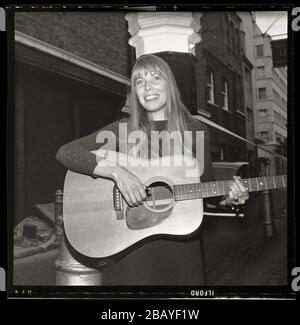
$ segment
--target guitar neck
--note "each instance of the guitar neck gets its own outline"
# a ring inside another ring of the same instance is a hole
[[[179,201],[182,200],[189,200],[203,198],[214,197],[228,194],[230,190],[230,184],[232,180],[228,180],[209,182],[200,183],[184,184],[179,184],[174,186],[175,200]],[[280,175],[276,176],[263,177],[251,178],[246,178],[241,180],[242,184],[248,192],[251,192],[267,190],[279,188],[287,186],[287,175]]]

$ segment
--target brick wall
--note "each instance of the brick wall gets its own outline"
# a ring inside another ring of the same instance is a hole
[[[197,49],[197,57],[199,60],[197,64],[197,71],[196,75],[197,81],[197,94],[198,102],[200,107],[207,110],[211,115],[211,119],[217,123],[219,123],[230,130],[234,131],[234,125],[233,120],[235,112],[234,108],[235,100],[233,77],[233,72],[221,62],[216,58],[208,52],[204,50],[201,44]],[[207,78],[207,70],[210,69],[214,74],[214,95],[216,107],[211,105],[207,102],[206,90]],[[223,79],[221,78],[226,78],[228,85],[228,103],[229,109],[231,113],[223,110],[223,97],[222,93],[223,85]]]
[[[129,61],[128,56],[129,50],[128,39],[127,22],[124,17],[125,13],[111,12],[20,12],[16,13],[15,26],[16,30],[26,34],[57,47],[70,52],[90,61],[128,77],[128,71]]]

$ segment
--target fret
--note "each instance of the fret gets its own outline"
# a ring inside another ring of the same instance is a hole
[[[213,194],[217,196],[218,195],[218,191],[216,183],[214,183],[216,182],[212,183],[212,194]]]
[[[284,188],[286,186],[284,178],[284,176],[281,176],[283,182]]]
[[[197,198],[201,198],[202,196],[201,185],[199,182],[197,185]]]
[[[224,194],[228,194],[229,191],[228,186],[228,181],[222,181],[224,189]]]
[[[245,184],[243,184],[247,192],[248,191],[249,191],[248,179],[244,179],[241,181]]]
[[[268,189],[267,182],[267,178],[265,177],[264,176],[266,191]]]
[[[253,181],[253,185],[252,183],[254,190],[254,191],[258,191],[259,187],[258,185],[258,181],[257,178],[254,178]]]
[[[230,190],[230,182],[232,181],[228,180],[226,182],[227,188],[226,189],[226,193],[224,194],[228,194]]]
[[[258,178],[255,178],[257,186],[257,191],[259,189]]]
[[[252,191],[251,184],[251,179],[248,179],[249,186],[250,192]]]
[[[192,199],[193,195],[193,191],[191,185],[192,184],[188,184],[188,193],[189,197],[191,197]]]
[[[197,195],[196,191],[195,187],[196,188],[195,184],[190,184],[191,189],[192,193],[192,198],[194,199],[198,197],[195,195]]]
[[[257,178],[257,183],[258,181],[259,186],[258,190],[265,190],[266,188],[266,187],[265,183],[263,179],[265,178],[261,177],[259,178]]]
[[[207,195],[207,183],[204,183],[205,188],[204,193],[204,197],[208,196]]]
[[[221,195],[222,192],[221,187],[221,183],[220,182],[216,182],[218,195]]]
[[[189,184],[191,197],[193,199],[195,199],[195,192],[194,185],[193,184]]]
[[[209,198],[211,194],[211,186],[210,182],[207,182],[207,194]]]
[[[211,196],[210,195],[210,186],[208,185],[210,185],[208,181],[206,184],[207,193],[207,197]]]
[[[276,187],[275,177],[273,176],[272,178],[274,186],[275,189]]]
[[[210,194],[210,192],[209,183],[207,181],[206,186],[206,194],[208,198]]]

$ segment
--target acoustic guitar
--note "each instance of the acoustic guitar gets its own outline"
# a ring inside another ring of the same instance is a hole
[[[232,180],[208,182],[200,182],[199,169],[196,160],[184,158],[180,156],[170,156],[149,160],[140,158],[126,157],[121,153],[115,153],[114,159],[119,162],[121,158],[127,162],[126,168],[137,176],[147,188],[148,195],[143,204],[136,207],[128,206],[114,182],[104,178],[95,178],[70,171],[66,174],[64,186],[63,215],[65,233],[71,245],[81,254],[94,258],[102,258],[114,255],[142,240],[151,236],[162,235],[178,236],[191,235],[200,227],[203,217],[203,198],[218,196],[227,194],[230,189],[229,185]],[[241,179],[242,183],[248,192],[274,189],[287,186],[287,175]]]

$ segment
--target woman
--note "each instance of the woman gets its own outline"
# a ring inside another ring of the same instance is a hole
[[[180,136],[185,131],[192,131],[192,136],[189,140],[192,144],[192,150],[195,154],[196,145],[195,136],[196,131],[204,131],[204,171],[201,177],[201,181],[209,181],[213,179],[208,128],[197,120],[192,117],[180,98],[180,94],[171,70],[165,61],[154,55],[143,55],[137,59],[134,65],[131,78],[132,100],[132,112],[130,118],[114,122],[92,134],[64,145],[57,153],[57,159],[67,168],[73,171],[89,175],[93,177],[104,177],[113,180],[121,192],[128,205],[133,207],[143,203],[147,195],[145,188],[138,177],[121,165],[107,166],[100,164],[95,155],[89,151],[100,149],[101,145],[97,141],[97,136],[101,130],[112,131],[116,136],[119,145],[122,140],[119,131],[119,123],[126,123],[129,132],[139,130],[150,136],[150,131],[179,131]],[[134,250],[126,250],[113,266],[108,266],[105,271],[104,284],[113,285],[199,285],[204,284],[203,264],[200,235],[188,239],[156,239]],[[231,185],[231,190],[224,202],[228,204],[243,204],[248,198],[248,194],[238,178],[235,178]],[[162,154],[161,147],[158,154]]]

